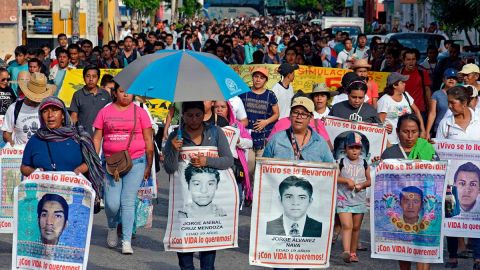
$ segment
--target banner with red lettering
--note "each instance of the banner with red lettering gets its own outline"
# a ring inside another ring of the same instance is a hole
[[[480,232],[480,143],[473,141],[464,141],[441,139],[435,139],[435,148],[438,156],[443,160],[449,160],[449,164],[447,174],[447,188],[445,200],[445,212],[444,227],[445,235],[457,237],[470,237],[477,238]]]
[[[443,231],[444,197],[446,186],[445,178],[448,162],[444,161],[435,162],[387,159],[380,162],[376,169],[376,176],[372,184],[372,193],[370,202],[371,250],[371,258],[377,258],[429,263],[443,263]]]
[[[240,202],[236,180],[231,169],[221,170],[209,167],[194,167],[189,161],[199,156],[218,157],[217,147],[183,147],[180,153],[179,167],[176,173],[170,176],[169,205],[167,227],[163,242],[166,251],[189,252],[215,250],[238,247],[238,214]]]
[[[35,171],[15,188],[14,195],[14,225],[12,253],[12,269],[61,269],[78,270],[87,269],[91,233],[92,228],[95,193],[89,181],[82,175],[77,175],[72,172],[47,172]]]
[[[333,231],[336,197],[337,173],[337,165],[333,163],[318,163],[298,161],[290,161],[262,158],[257,160],[255,174],[255,180],[251,220],[249,257],[250,264],[259,266],[285,268],[329,268],[329,261]]]
[[[379,124],[360,122],[355,122],[348,120],[330,116],[327,116],[324,120],[325,127],[332,143],[334,147],[334,159],[339,160],[345,156],[345,147],[344,142],[348,133],[355,132],[361,135],[363,148],[362,149],[362,158],[369,162],[372,158],[381,156],[381,154],[384,150],[387,144],[387,134],[383,125]]]
[[[14,194],[14,188],[19,185],[22,177],[20,170],[20,165],[21,167],[23,152],[26,145],[15,145],[13,148],[9,143],[1,149],[0,156],[0,222],[0,233],[13,233],[13,216]]]
[[[231,150],[233,154],[234,153],[236,152],[237,143],[240,135],[240,130],[236,127],[230,126],[226,126],[222,128],[222,129],[224,133],[225,134]]]

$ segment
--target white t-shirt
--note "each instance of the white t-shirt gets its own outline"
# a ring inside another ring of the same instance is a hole
[[[322,65],[325,67],[331,67],[331,61],[330,63],[331,55],[331,48],[327,46],[327,47],[322,48],[321,54],[322,56],[325,55],[325,57],[326,57],[324,61],[322,61]]]
[[[351,58],[353,54],[353,49],[348,52],[344,49],[338,55],[337,60],[337,64],[342,64],[342,68],[347,69],[349,69],[351,66],[352,65]]]
[[[247,118],[247,114],[245,110],[244,105],[242,101],[238,96],[235,96],[231,98],[230,97],[229,101],[232,107],[232,109],[234,113],[237,120],[239,120],[239,121]]]
[[[329,115],[330,110],[329,107],[326,107],[325,111],[321,114],[316,111],[313,112],[314,116],[314,119],[321,119]]]
[[[392,99],[390,95],[385,94],[378,100],[377,107],[377,113],[386,113],[385,123],[389,123],[393,126],[392,133],[387,135],[388,141],[392,144],[398,144],[398,137],[396,131],[396,129],[399,117],[405,114],[412,113],[411,107],[408,102],[402,94],[402,101],[398,102]],[[411,105],[414,104],[414,99],[406,92],[405,92]]]
[[[480,140],[480,133],[478,132],[480,129],[480,115],[469,108],[472,116],[471,120],[469,124],[465,130],[457,125],[455,122],[453,114],[445,117],[440,121],[436,134],[436,138],[442,139],[465,140],[473,140],[477,141]]]
[[[281,119],[289,116],[290,114],[291,99],[292,99],[294,95],[294,91],[292,85],[292,83],[290,83],[288,89],[284,88],[280,82],[279,82],[275,84],[271,90],[275,93],[276,96],[278,101],[279,111],[279,119]]]
[[[16,102],[8,107],[3,124],[1,130],[4,131],[13,133],[12,138],[15,144],[26,144],[29,139],[33,136],[40,127],[38,107],[32,107],[27,105],[23,103],[16,122],[14,127],[14,111]]]
[[[370,47],[366,46],[362,49],[358,48],[358,47],[354,49],[354,53],[355,59],[366,59],[368,57],[367,52],[370,49],[368,48]]]

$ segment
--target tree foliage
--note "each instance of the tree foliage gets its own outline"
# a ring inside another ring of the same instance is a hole
[[[447,32],[461,31],[465,30],[467,31],[473,28],[478,29],[480,28],[480,19],[478,15],[480,11],[480,4],[478,0],[434,0],[432,7],[433,14],[438,21],[443,23],[446,27]]]
[[[290,0],[287,2],[288,4],[289,9],[296,11],[301,11],[299,12],[306,11],[314,11],[312,10],[318,11],[320,8],[320,1],[318,0]]]
[[[123,4],[124,3],[126,7],[133,9],[139,12],[144,15],[150,15],[154,13],[159,7],[161,0],[123,0]]]
[[[186,16],[193,16],[201,7],[197,0],[183,0],[183,5],[180,9],[180,13],[181,12]]]

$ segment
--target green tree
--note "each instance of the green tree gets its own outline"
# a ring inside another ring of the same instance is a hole
[[[435,0],[432,6],[433,14],[438,21],[443,23],[446,27],[447,32],[462,31],[466,32],[472,28],[476,29],[480,29],[480,19],[478,15],[480,11],[480,4],[478,0]],[[467,33],[466,37],[470,45],[473,43]]]
[[[183,3],[183,7],[182,7],[178,10],[183,13],[185,16],[189,17],[194,15],[201,7],[201,5],[196,1],[198,0],[184,0]]]
[[[318,0],[288,0],[287,4],[288,4],[289,9],[296,11],[300,11],[301,12],[306,11],[310,11],[315,10],[316,11],[320,10],[320,1]]]

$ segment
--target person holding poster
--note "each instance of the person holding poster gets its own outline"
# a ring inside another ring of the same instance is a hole
[[[218,150],[218,157],[194,156],[190,159],[192,171],[201,172],[197,174],[203,178],[200,182],[210,185],[210,196],[203,196],[204,198],[193,199],[194,203],[198,205],[209,205],[214,196],[217,183],[210,178],[206,179],[206,175],[215,175],[215,170],[224,170],[232,167],[233,163],[233,158],[226,136],[219,127],[211,125],[206,125],[203,121],[205,112],[204,103],[200,102],[185,102],[182,104],[183,120],[183,126],[180,127],[184,138],[179,138],[177,135],[178,130],[172,132],[167,140],[164,151],[164,165],[165,171],[169,174],[173,174],[178,170],[179,164],[179,157],[182,147],[193,146],[215,146]],[[200,263],[202,269],[214,269],[216,250],[211,251],[200,251]],[[177,252],[180,269],[185,270],[194,269],[193,258],[193,252]],[[213,212],[216,215],[224,214],[218,207],[214,207]],[[193,196],[194,191],[189,183],[189,189]]]
[[[479,117],[469,106],[470,103],[473,97],[473,89],[470,87],[455,86],[447,90],[448,101],[450,110],[452,114],[445,117],[439,124],[436,136],[439,139],[449,139],[467,141],[476,141],[480,140],[480,134],[478,131],[480,128],[480,121]],[[449,252],[449,261],[445,263],[445,267],[450,268],[456,268],[458,264],[458,254],[459,238],[455,237],[447,237],[447,248]],[[474,260],[475,260],[474,269],[480,269],[480,238],[469,238],[469,242],[472,247]],[[467,204],[464,198],[464,207]]]
[[[427,160],[438,160],[433,147],[427,140],[420,138],[421,123],[418,117],[413,114],[405,114],[399,117],[396,129],[399,141],[385,150],[382,154],[381,159],[408,159],[412,160],[416,159]],[[423,192],[415,187],[405,187],[402,191],[400,198],[401,206],[403,213],[404,220],[418,220],[421,207],[418,206],[419,198],[423,198]],[[407,270],[411,269],[411,261],[399,261],[400,270]],[[430,269],[430,265],[427,263],[417,263],[417,269],[422,270],[426,270]],[[411,200],[413,205],[414,206],[408,206]]]
[[[245,152],[253,146],[252,138],[244,126],[236,117],[233,111],[233,108],[230,102],[224,101],[215,101],[215,113],[225,118],[229,121],[229,125],[233,128],[238,129],[240,135],[236,144],[235,151],[231,151],[234,158],[234,163],[233,170],[237,181],[240,197],[240,206],[244,199],[248,202],[252,202],[252,192],[250,182],[250,175],[248,172],[248,165]]]
[[[39,104],[39,115],[40,127],[27,143],[25,148],[20,169],[24,176],[28,176],[37,169],[48,171],[71,171],[77,174],[86,174],[88,171],[88,176],[93,188],[97,194],[102,194],[103,179],[104,171],[101,165],[100,159],[95,151],[92,140],[86,132],[83,132],[72,125],[66,106],[58,97],[47,97]]]
[[[344,76],[352,77],[346,84],[346,92],[348,96],[348,100],[335,104],[330,111],[329,115],[360,122],[377,123],[381,123],[380,119],[378,118],[376,110],[369,104],[365,102],[365,98],[368,87],[366,83],[352,71],[353,75],[349,75],[347,72]]]
[[[330,111],[330,107],[328,106],[328,102],[332,96],[334,96],[338,95],[338,91],[332,91],[327,87],[328,86],[324,83],[313,84],[313,89],[311,93],[310,92],[310,97],[313,101],[315,106],[314,117],[315,121],[323,119],[324,117],[328,115]]]
[[[115,88],[111,90],[114,102],[101,109],[94,122],[94,138],[95,148],[98,153],[103,149],[106,159],[119,152],[126,151],[131,158],[132,168],[124,174],[115,176],[108,173],[106,175],[104,201],[105,199],[105,211],[108,223],[107,246],[114,249],[118,244],[117,226],[121,218],[122,230],[122,254],[133,254],[131,243],[132,234],[135,217],[135,203],[142,181],[148,181],[151,175],[154,151],[151,121],[146,111],[133,103],[133,96],[115,84]]]
[[[344,251],[342,254],[343,260],[347,263],[360,261],[356,253],[359,241],[360,233],[360,229],[363,219],[364,214],[368,212],[366,205],[366,189],[371,185],[370,170],[366,160],[361,157],[362,143],[362,138],[357,132],[351,132],[346,136],[345,145],[346,157],[340,159],[339,166],[340,170],[338,179],[337,200],[337,205],[336,212],[338,213],[341,225],[342,235],[342,242]]]
[[[306,97],[297,97],[292,102],[290,115],[291,127],[274,135],[268,143],[264,151],[263,157],[272,158],[279,158],[291,160],[302,160],[322,162],[333,162],[333,157],[326,141],[308,125],[313,116],[314,106],[313,101]]]

